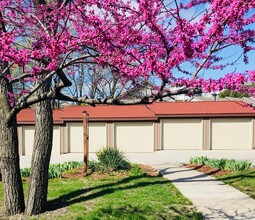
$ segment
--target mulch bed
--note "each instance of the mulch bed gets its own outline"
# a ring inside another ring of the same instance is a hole
[[[231,171],[221,170],[217,168],[213,168],[206,165],[202,165],[188,164],[184,164],[185,167],[190,168],[194,170],[196,170],[208,175],[215,176],[215,177],[217,176],[221,176],[231,173]]]
[[[93,172],[92,170],[88,169],[86,173],[84,173],[84,169],[85,168],[81,167],[75,170],[77,171],[73,173],[64,173],[62,176],[62,178],[82,178],[88,176],[99,179],[114,177],[122,178],[127,177],[129,177],[129,173],[127,172],[117,172],[109,173]],[[141,164],[138,164],[139,167],[149,176],[159,176],[159,174],[158,170],[155,169],[150,166]]]
[[[88,169],[86,173],[84,173],[84,169],[83,167],[79,167],[72,172],[65,172],[63,173],[61,178],[65,179],[78,178],[91,177],[99,179],[110,178],[112,177],[121,178],[129,177],[129,173],[128,171],[108,173],[96,172],[91,171],[93,170]],[[160,175],[158,170],[155,169],[150,166],[142,164],[138,164],[139,167],[149,176],[155,177]],[[29,177],[23,177],[23,181],[28,182],[29,182]]]

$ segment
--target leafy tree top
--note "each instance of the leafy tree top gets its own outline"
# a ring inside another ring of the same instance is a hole
[[[248,97],[248,94],[247,93],[243,93],[236,91],[225,90],[219,93],[219,95],[220,98],[230,97],[239,98]]]

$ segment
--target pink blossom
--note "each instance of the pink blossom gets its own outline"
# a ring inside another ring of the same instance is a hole
[[[0,4],[0,9],[3,15],[1,21],[7,27],[7,31],[0,32],[0,62],[13,63],[13,67],[17,68],[28,76],[19,83],[34,82],[35,78],[43,72],[57,71],[60,67],[69,75],[75,74],[67,68],[87,63],[103,67],[114,67],[122,81],[130,80],[134,82],[154,76],[158,88],[161,81],[167,82],[167,87],[176,86],[183,86],[193,88],[201,87],[207,92],[219,91],[225,88],[241,91],[245,90],[251,94],[255,94],[254,90],[244,85],[248,83],[254,83],[255,77],[254,70],[246,71],[242,73],[230,73],[218,79],[208,79],[200,78],[198,73],[193,79],[189,76],[181,78],[177,70],[183,64],[189,63],[197,70],[203,62],[202,69],[223,71],[229,65],[233,65],[235,61],[225,62],[218,52],[229,45],[235,45],[243,50],[244,62],[249,62],[247,52],[254,52],[255,47],[253,40],[255,31],[252,25],[255,21],[255,0],[191,0],[182,3],[163,5],[164,1],[156,0],[143,0],[137,1],[135,6],[129,1],[121,0],[117,1],[111,0],[102,1],[96,0],[81,0],[71,1],[68,7],[59,7],[56,1],[34,8],[33,1],[21,0],[2,0]],[[207,8],[191,19],[186,16],[202,8]],[[10,81],[16,77],[15,71],[11,71],[11,75],[6,78]],[[188,74],[191,70],[187,68],[184,72]]]

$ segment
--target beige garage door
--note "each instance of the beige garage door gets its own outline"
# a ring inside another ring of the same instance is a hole
[[[68,123],[68,136],[69,152],[73,153],[82,152],[83,152],[83,124],[81,123]]]
[[[202,120],[200,119],[170,119],[168,120],[164,120],[162,121],[163,135],[162,139],[163,149],[179,150],[188,149],[202,149],[203,132],[202,131]]]
[[[107,142],[106,139],[107,134],[106,133],[106,124],[104,123],[89,123],[89,152],[97,152],[100,148],[105,147],[106,147]]]
[[[33,126],[23,126],[22,132],[23,138],[22,137],[23,142],[23,146],[22,153],[24,155],[32,155],[33,146],[34,138],[35,127]]]
[[[52,155],[60,155],[60,127],[58,126],[54,126],[53,129],[53,142],[52,151]]]
[[[89,123],[89,152],[94,152],[98,151],[100,147],[106,146],[106,127],[105,123]],[[69,152],[83,152],[84,148],[83,139],[83,124],[81,123],[70,123],[68,124],[69,132]]]
[[[115,146],[124,152],[153,152],[154,146],[153,148],[154,142],[154,141],[153,123],[141,122],[128,122],[124,123],[115,123]]]
[[[211,122],[211,141],[212,149],[252,149],[252,124],[251,119],[212,119]]]
[[[34,126],[23,126],[23,139],[22,137],[23,143],[23,149],[22,151],[23,155],[32,155],[34,138],[35,128]],[[52,151],[52,155],[59,155],[60,153],[60,131],[59,126],[54,126],[53,129],[53,142]]]

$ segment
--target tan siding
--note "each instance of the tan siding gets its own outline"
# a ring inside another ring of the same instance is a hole
[[[153,152],[154,148],[154,127],[152,122],[125,122],[121,123],[115,123],[115,146],[124,152]]]
[[[68,153],[70,152],[69,143],[69,136],[68,138],[69,134],[68,131],[69,127],[67,123],[63,128],[63,136],[64,134],[63,141],[64,145],[63,146],[63,151],[64,153]]]
[[[106,123],[91,123],[90,121],[89,126],[89,152],[97,152],[100,148],[105,147],[106,147],[107,144]]]
[[[160,122],[155,122],[154,125],[154,150],[157,151],[161,150],[161,136],[160,133],[161,135],[160,125],[161,127]]]
[[[212,143],[212,149],[252,149],[252,123],[251,119],[239,118],[240,119],[233,118],[235,119],[212,119],[211,127]]]
[[[62,154],[67,153],[66,146],[66,137],[65,132],[66,126],[60,126],[60,154]]]
[[[113,147],[114,145],[114,123],[107,123],[106,127],[107,129],[107,146],[109,147]]]
[[[202,120],[200,119],[170,119],[168,120],[163,120],[162,124],[163,130],[163,149],[176,149],[174,150],[183,149],[202,149],[203,134],[202,125]]]
[[[18,145],[19,153],[20,157],[22,155],[24,155],[23,152],[23,137],[22,126],[18,126],[17,128],[18,134]]]
[[[210,119],[203,119],[203,150],[210,150]]]

